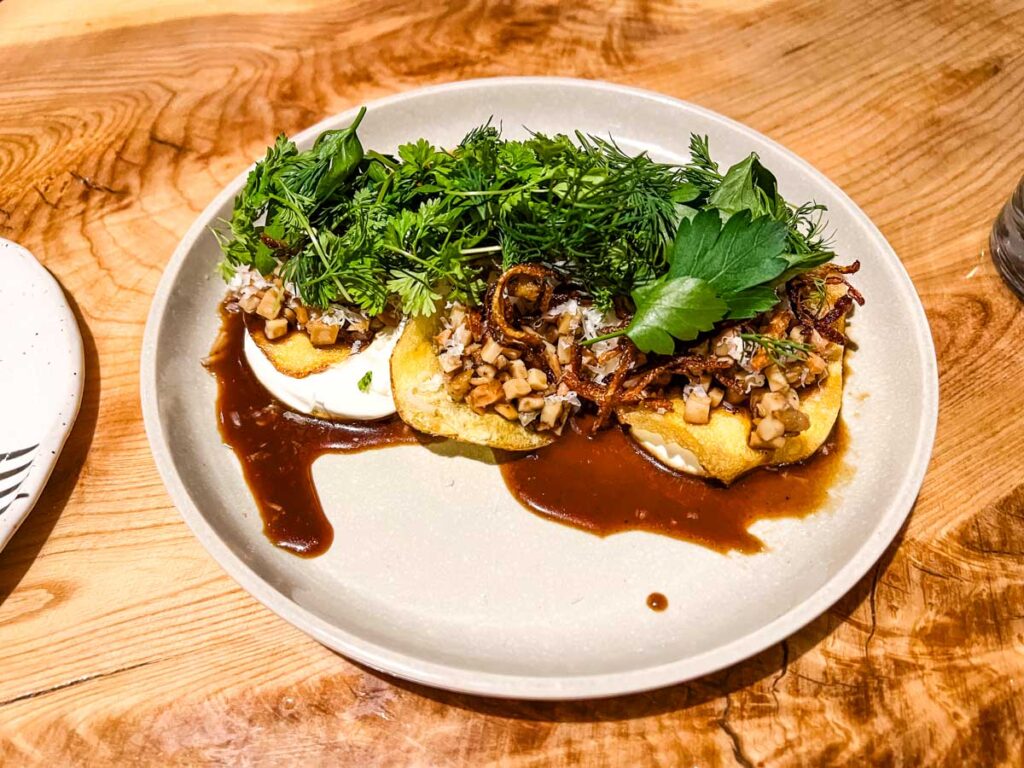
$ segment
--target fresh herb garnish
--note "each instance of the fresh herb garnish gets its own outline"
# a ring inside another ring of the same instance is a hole
[[[275,271],[294,286],[303,302],[317,308],[339,301],[376,315],[393,303],[407,314],[431,314],[442,298],[476,305],[483,296],[488,272],[523,262],[543,263],[564,273],[605,309],[618,297],[631,297],[637,311],[628,327],[600,338],[626,335],[644,352],[672,353],[677,341],[690,341],[724,319],[748,319],[771,309],[780,300],[775,289],[791,277],[833,258],[821,229],[821,206],[810,203],[794,208],[779,195],[776,180],[754,153],[722,172],[710,156],[707,137],[691,136],[691,161],[685,165],[671,165],[624,153],[613,141],[577,133],[574,137],[534,134],[522,141],[504,140],[490,123],[470,131],[457,147],[442,150],[423,139],[400,146],[395,156],[364,150],[355,132],[365,112],[361,110],[350,127],[321,135],[310,150],[302,152],[282,135],[249,175],[224,232],[216,233],[224,254],[222,271],[227,278],[241,264],[266,274]]]
[[[699,196],[699,190],[685,180],[681,167],[654,162],[645,154],[630,157],[611,141],[576,133],[576,137],[534,135],[523,141],[504,140],[490,124],[471,131],[456,148],[444,151],[423,140],[401,146],[396,157],[362,150],[352,125],[302,152],[282,136],[254,170],[237,199],[227,232],[220,235],[225,275],[244,263],[267,273],[280,262],[283,276],[294,283],[304,303],[321,307],[340,300],[375,315],[393,298],[407,314],[429,314],[440,296],[476,304],[486,287],[483,278],[495,263],[507,268],[519,262],[543,262],[567,271],[603,306],[665,270],[664,244],[675,234],[683,204]],[[286,247],[275,251],[267,246],[264,234]]]
[[[806,359],[813,350],[812,345],[786,338],[778,338],[767,335],[755,333],[739,333],[741,340],[752,342],[760,346],[768,356],[771,361],[777,365],[784,366],[787,361]]]
[[[654,283],[637,287],[632,294],[637,311],[627,328],[601,338],[625,335],[642,351],[672,354],[675,340],[690,341],[722,319],[751,317],[774,306],[779,301],[771,282],[787,268],[787,261],[782,257],[786,234],[785,225],[769,216],[753,217],[747,209],[735,214],[723,225],[717,209],[710,208],[681,223],[669,255],[669,271]]]
[[[359,390],[364,393],[368,392],[370,386],[372,382],[373,372],[369,370],[358,380],[357,386]]]

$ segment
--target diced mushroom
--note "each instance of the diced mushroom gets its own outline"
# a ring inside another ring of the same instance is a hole
[[[824,359],[819,355],[815,353],[810,353],[807,358],[806,363],[807,369],[815,376],[819,375],[827,370],[827,365]]]
[[[512,347],[502,347],[502,353],[509,361],[514,360],[521,358],[522,354],[522,350]]]
[[[300,304],[294,308],[296,322],[300,325],[306,325],[309,321],[310,318],[308,309],[303,305]]]
[[[447,390],[452,399],[458,402],[463,400],[467,395],[472,387],[472,370],[463,370],[451,378],[447,383]]]
[[[687,423],[694,424],[707,424],[710,419],[711,398],[706,395],[701,395],[693,391],[686,399],[684,409],[684,419]]]
[[[781,420],[773,416],[769,416],[762,419],[758,424],[756,430],[757,434],[763,441],[768,442],[783,436],[786,430],[784,425]]]
[[[434,337],[435,344],[439,347],[444,347],[451,338],[452,332],[450,328],[445,328]]]
[[[560,363],[567,366],[572,360],[572,345],[573,341],[571,337],[567,336],[560,336],[556,347],[557,357]]]
[[[545,405],[545,401],[543,397],[534,395],[520,398],[518,406],[519,412],[532,412],[542,410]]]
[[[733,389],[728,389],[725,393],[725,401],[731,405],[740,405],[747,399],[747,395],[740,391]]]
[[[787,433],[799,433],[808,429],[810,425],[809,417],[802,411],[792,408],[788,408],[776,414],[776,417],[781,421]]]
[[[794,409],[799,409],[800,403],[800,399],[798,394],[795,390],[791,389],[785,394],[787,405]]]
[[[438,362],[442,369],[446,373],[451,373],[461,368],[462,366],[462,360],[458,355],[452,354],[443,354],[438,356]],[[312,324],[306,328],[308,329],[313,325]]]
[[[541,391],[546,389],[548,386],[548,380],[547,376],[543,370],[536,368],[530,368],[527,373],[527,380],[533,390]]]
[[[465,325],[461,325],[453,328],[453,337],[457,343],[463,345],[464,347],[472,343],[472,334],[469,328]]]
[[[549,427],[554,427],[561,417],[564,407],[564,403],[555,399],[550,401],[545,401],[540,417],[541,422]]]
[[[510,400],[530,394],[532,390],[525,378],[510,378],[501,385],[506,399]]]
[[[527,379],[527,368],[524,362],[521,360],[514,360],[509,363],[509,371],[512,377],[518,379]]]
[[[261,297],[259,294],[253,293],[243,298],[238,302],[241,309],[245,312],[250,314],[255,312],[260,303]]]
[[[768,382],[769,387],[773,392],[785,390],[789,388],[789,383],[782,369],[777,365],[770,365],[764,372]]]
[[[288,331],[288,320],[283,317],[266,321],[264,332],[267,339],[276,339],[284,336]]]
[[[795,366],[785,369],[785,376],[786,380],[790,386],[798,385],[805,375],[806,371],[802,366]]]
[[[753,406],[755,411],[759,416],[766,417],[777,411],[781,410],[787,407],[787,399],[786,395],[780,392],[769,392],[760,397],[755,405]]]
[[[508,403],[499,403],[494,405],[494,410],[500,415],[509,420],[514,421],[518,419],[518,412],[515,407]]]
[[[561,315],[558,320],[557,331],[560,336],[566,336],[571,333],[575,317],[567,312]]]
[[[502,371],[506,370],[508,366],[509,362],[508,358],[503,354],[499,354],[492,364],[496,367],[497,370]]]
[[[503,396],[502,386],[496,379],[490,382],[474,387],[469,393],[466,398],[467,403],[476,410],[481,411],[487,407],[500,401]]]
[[[544,346],[545,356],[545,360],[548,366],[554,375],[556,380],[561,378],[562,372],[561,364],[554,343],[546,342]]]
[[[256,313],[268,320],[275,319],[280,313],[282,305],[282,293],[276,288],[269,288],[265,292],[256,309]]]
[[[488,337],[480,351],[480,358],[486,363],[493,365],[502,352],[502,346],[492,338]]]
[[[734,348],[732,339],[738,334],[733,328],[722,333],[715,341],[713,350],[715,355],[721,357],[731,357]]]
[[[309,323],[306,327],[311,343],[315,346],[328,346],[336,343],[339,331],[339,326],[334,324],[327,324],[318,320]]]
[[[451,310],[449,317],[449,321],[452,326],[457,326],[462,324],[465,317],[465,309],[460,305],[455,305]]]
[[[708,394],[712,408],[718,407],[721,403],[725,395],[724,389],[717,387],[713,387],[708,390]]]

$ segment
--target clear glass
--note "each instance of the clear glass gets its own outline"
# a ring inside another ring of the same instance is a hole
[[[998,216],[994,224],[990,238],[990,249],[994,263],[1004,279],[1020,298],[1024,299],[1024,178],[1022,178],[1015,191]]]

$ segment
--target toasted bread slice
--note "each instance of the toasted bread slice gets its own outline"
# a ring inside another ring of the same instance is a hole
[[[454,402],[445,387],[443,372],[433,347],[433,338],[439,329],[439,313],[431,317],[417,317],[409,320],[391,355],[391,373],[393,394],[398,412],[403,421],[420,432],[508,451],[528,451],[540,448],[553,442],[555,435],[534,432],[495,413],[477,413],[464,402]]]
[[[314,347],[307,333],[293,330],[280,339],[271,340],[266,337],[262,328],[256,323],[247,323],[247,330],[255,343],[280,373],[296,378],[301,378],[324,371],[331,366],[346,359],[351,353],[350,349],[343,345],[333,345],[329,347]]]

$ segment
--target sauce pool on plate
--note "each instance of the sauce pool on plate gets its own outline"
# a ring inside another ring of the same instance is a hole
[[[231,447],[240,461],[245,479],[255,499],[264,524],[264,533],[272,543],[297,555],[310,557],[325,553],[333,539],[333,530],[323,511],[313,480],[311,470],[313,462],[324,453],[349,453],[391,445],[417,443],[424,438],[395,417],[378,421],[354,422],[331,421],[290,410],[271,395],[257,380],[245,358],[244,349],[245,328],[242,313],[221,307],[222,329],[206,365],[218,382],[217,410],[220,433],[225,443]]]
[[[568,423],[561,437],[551,445],[527,455],[503,454],[500,467],[507,486],[523,506],[548,519],[603,536],[637,529],[697,543],[721,552],[736,550],[747,554],[762,550],[762,543],[746,529],[759,518],[803,517],[821,508],[841,467],[845,435],[840,423],[822,451],[804,463],[776,469],[758,469],[728,486],[671,471],[648,457],[620,427],[605,428],[592,436],[587,434],[585,419]]]

